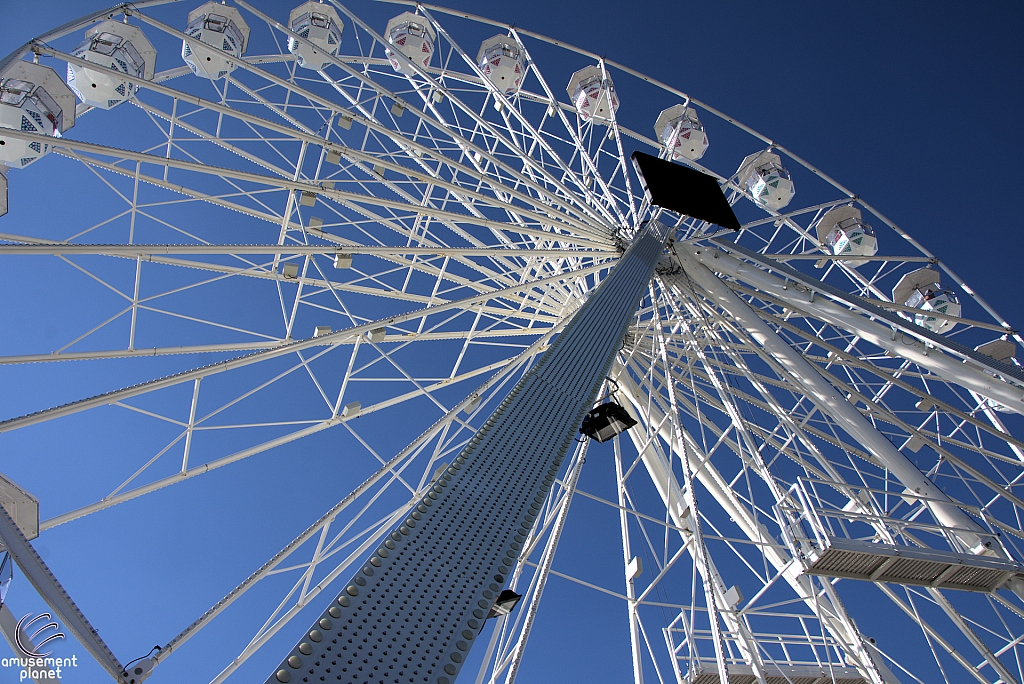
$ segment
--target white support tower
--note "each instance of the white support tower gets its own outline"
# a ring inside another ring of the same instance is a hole
[[[331,671],[342,681],[364,682],[378,659],[387,665],[377,676],[384,682],[406,681],[426,671],[427,680],[447,684],[454,680],[501,593],[532,529],[585,414],[593,405],[661,253],[669,228],[653,221],[640,234],[607,279],[567,325],[557,341],[511,391],[450,466],[442,470],[426,493],[417,493],[410,515],[392,530],[383,543],[324,612],[267,681],[282,684],[309,673],[314,679]],[[410,601],[407,586],[416,586],[425,600]]]

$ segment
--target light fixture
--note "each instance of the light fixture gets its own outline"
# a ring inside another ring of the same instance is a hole
[[[506,589],[501,591],[488,613],[487,618],[502,616],[507,615],[514,609],[521,597],[522,596],[509,589]]]
[[[604,442],[636,425],[637,421],[630,416],[620,404],[610,401],[599,405],[587,413],[579,430],[583,434],[600,442]]]

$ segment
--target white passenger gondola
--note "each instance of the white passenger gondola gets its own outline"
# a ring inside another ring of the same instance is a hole
[[[752,199],[761,206],[778,211],[789,204],[796,192],[789,173],[782,165],[780,157],[769,149],[762,152],[747,156],[741,164],[737,173],[737,179],[740,185],[747,188]]]
[[[703,157],[709,145],[707,136],[695,110],[680,103],[660,112],[654,127],[659,140],[667,149],[671,150],[671,159],[676,160],[685,160],[695,161]]]
[[[483,41],[477,56],[477,63],[484,76],[501,92],[505,94],[513,94],[519,91],[526,72],[526,60],[521,48],[514,39],[506,35],[499,35]]]
[[[75,95],[52,68],[25,61],[14,61],[0,75],[0,129],[9,129],[58,138],[75,124]],[[4,135],[0,130],[0,165],[16,168],[23,168],[50,151],[50,144],[43,140],[27,140]]]
[[[407,62],[396,57],[396,51],[423,69],[429,66],[435,48],[436,34],[425,18],[410,12],[405,12],[389,20],[384,34],[390,46],[386,48],[386,54],[394,70],[411,77],[416,73],[413,67]]]
[[[908,273],[902,277],[893,290],[893,302],[920,310],[920,313],[902,313],[903,316],[912,320],[918,325],[934,332],[939,333],[952,329],[955,325],[953,318],[958,318],[962,310],[956,294],[940,285],[940,274],[937,270],[925,267]]]
[[[322,70],[329,62],[329,58],[337,55],[341,42],[344,25],[333,6],[314,0],[310,0],[292,10],[289,17],[289,28],[313,46],[290,37],[288,43],[288,50],[295,55],[298,66],[312,70]]]
[[[68,63],[67,83],[82,102],[89,106],[104,109],[110,109],[128,100],[138,89],[137,85],[119,76],[118,72],[134,77],[149,80],[153,78],[157,53],[142,31],[137,27],[113,20],[107,20],[85,31],[85,40],[72,51],[73,56],[101,67],[96,69]]]
[[[566,90],[580,116],[585,120],[607,125],[618,108],[619,103],[612,80],[598,65],[592,65],[579,70],[572,75]]]
[[[832,209],[825,214],[816,226],[816,232],[820,243],[833,255],[847,257],[872,257],[878,252],[877,240],[872,228],[863,222],[861,210],[847,204]],[[851,266],[858,266],[867,263],[869,259],[845,258],[844,263]]]
[[[232,71],[246,50],[250,29],[237,9],[215,2],[209,1],[188,14],[188,26],[184,32],[190,37],[182,42],[182,57],[195,75],[213,80],[221,79]]]

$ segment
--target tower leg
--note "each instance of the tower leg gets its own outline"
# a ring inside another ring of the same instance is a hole
[[[670,229],[653,220],[642,229],[610,274],[577,313],[538,363],[520,380],[462,452],[413,507],[408,518],[393,531],[268,679],[268,684],[317,679],[328,674],[333,681],[363,682],[371,678],[380,682],[415,681],[450,684],[458,674],[516,560],[582,420],[595,401],[638,304],[647,287]]]

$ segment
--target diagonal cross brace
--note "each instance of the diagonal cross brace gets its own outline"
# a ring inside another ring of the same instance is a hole
[[[126,682],[123,668],[116,658],[67,593],[4,508],[0,505],[0,541],[33,586],[63,624],[110,675],[118,682]]]
[[[582,419],[594,401],[655,268],[670,228],[652,220],[640,233],[612,272],[576,314],[539,362],[521,379],[451,465],[443,470],[403,524],[393,531],[267,680],[268,684],[319,681],[452,684],[519,554]]]

